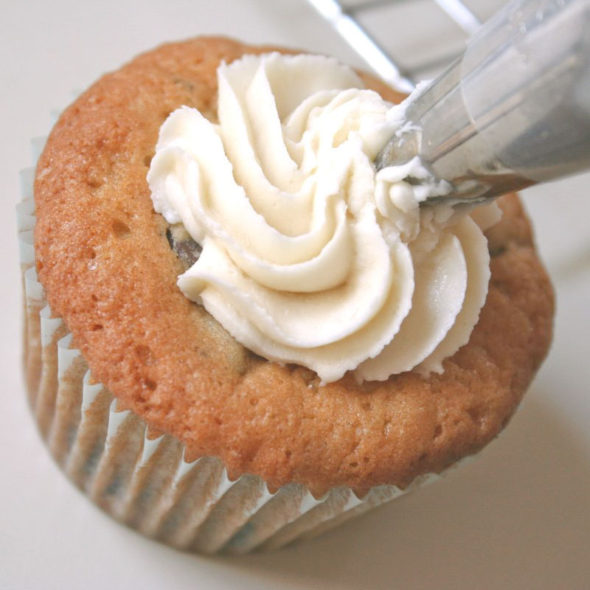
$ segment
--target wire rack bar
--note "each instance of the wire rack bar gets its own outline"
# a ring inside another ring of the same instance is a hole
[[[463,29],[466,34],[470,35],[474,33],[481,24],[480,20],[472,12],[461,0],[434,0],[440,7],[444,11]]]
[[[383,80],[402,91],[409,92],[414,88],[415,84],[394,62],[390,56],[385,52],[377,42],[360,24],[357,19],[347,12],[337,0],[308,0],[312,5],[333,27],[343,38]]]

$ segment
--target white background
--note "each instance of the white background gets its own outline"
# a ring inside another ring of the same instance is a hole
[[[65,106],[73,90],[85,88],[99,75],[160,42],[202,34],[222,33],[252,42],[276,43],[330,53],[359,66],[359,60],[302,0],[168,0],[105,0],[95,3],[65,0],[3,0],[0,22],[1,175],[4,196],[0,205],[2,272],[0,283],[2,390],[0,397],[0,589],[9,589],[212,589],[311,589],[376,590],[396,588],[443,589],[586,589],[590,587],[590,362],[588,338],[590,290],[590,175],[527,191],[524,197],[536,227],[539,246],[556,286],[558,305],[554,346],[520,410],[505,433],[474,461],[443,480],[397,501],[316,540],[275,553],[235,558],[210,558],[182,554],[141,537],[104,516],[64,479],[42,446],[28,412],[20,369],[20,289],[13,210],[19,195],[18,170],[31,165],[29,138],[48,133],[51,110]]]

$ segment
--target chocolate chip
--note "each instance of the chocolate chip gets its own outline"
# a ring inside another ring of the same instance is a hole
[[[197,260],[202,250],[201,246],[195,242],[181,225],[175,225],[168,228],[166,232],[166,237],[171,248],[177,256],[186,270],[192,266]]]

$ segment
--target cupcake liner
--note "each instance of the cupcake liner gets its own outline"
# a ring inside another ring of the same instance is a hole
[[[221,460],[215,457],[202,457],[190,463],[186,461],[184,445],[172,436],[151,433],[145,422],[131,411],[119,407],[117,401],[107,388],[94,380],[82,355],[72,344],[72,337],[63,321],[52,314],[36,275],[33,244],[34,204],[32,193],[33,168],[22,172],[23,200],[17,208],[24,296],[24,366],[30,404],[40,432],[55,460],[75,485],[108,514],[145,535],[180,549],[193,552],[242,554],[253,550],[276,549],[296,540],[314,536],[364,512],[439,478],[438,473],[421,476],[404,489],[389,485],[376,486],[360,499],[350,488],[340,487],[331,490],[321,498],[315,498],[302,484],[290,483],[271,493],[261,477],[247,474],[232,482]]]

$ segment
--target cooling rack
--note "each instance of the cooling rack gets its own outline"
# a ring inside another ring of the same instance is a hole
[[[485,20],[499,8],[500,3],[496,0],[307,0],[319,13],[383,80],[403,91],[411,91],[418,80],[432,77],[460,54],[466,40],[477,28]]]

